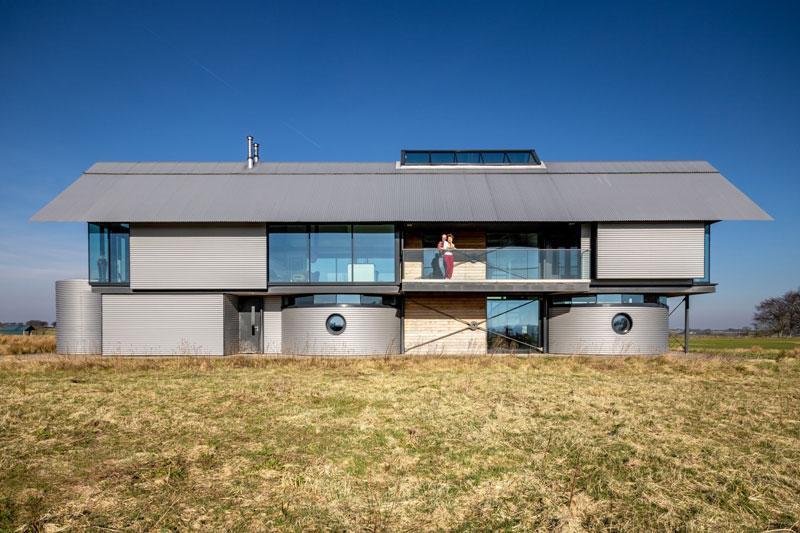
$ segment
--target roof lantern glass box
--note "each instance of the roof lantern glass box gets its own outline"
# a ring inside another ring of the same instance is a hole
[[[405,166],[434,166],[457,165],[480,165],[525,166],[540,165],[541,162],[533,148],[526,150],[402,150],[400,162]]]

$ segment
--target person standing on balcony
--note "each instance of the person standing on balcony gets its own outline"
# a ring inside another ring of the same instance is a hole
[[[446,234],[446,240],[444,244],[444,252],[445,274],[446,279],[452,279],[454,268],[454,256],[453,252],[456,248],[454,243],[454,239],[452,234]]]
[[[446,274],[444,258],[444,254],[447,243],[448,243],[446,234],[442,234],[440,240],[437,244],[437,258],[439,274],[436,277],[446,278]]]

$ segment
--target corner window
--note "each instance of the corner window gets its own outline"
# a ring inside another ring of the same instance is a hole
[[[697,283],[705,284],[706,283],[710,283],[710,234],[711,225],[706,223],[704,231],[704,275],[702,278],[698,278],[694,280]]]
[[[88,271],[89,284],[104,285],[129,285],[129,225],[117,223],[88,223],[88,256],[89,260]]]

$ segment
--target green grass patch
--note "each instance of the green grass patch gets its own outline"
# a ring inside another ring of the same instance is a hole
[[[711,336],[691,335],[689,341],[690,351],[694,353],[728,354],[757,356],[771,356],[788,355],[800,355],[800,337],[750,337],[728,336]],[[683,335],[671,335],[670,340],[670,348],[677,351],[683,349]]]

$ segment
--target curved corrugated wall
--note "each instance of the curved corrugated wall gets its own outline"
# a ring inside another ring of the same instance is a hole
[[[282,340],[282,353],[287,354],[314,355],[376,355],[395,354],[400,352],[401,322],[396,309],[387,307],[360,307],[316,306],[283,309],[281,320]],[[347,322],[345,330],[340,335],[333,335],[327,331],[325,323],[328,317],[335,313],[341,314]]]
[[[57,352],[61,354],[101,354],[102,338],[101,315],[101,295],[93,292],[87,280],[56,280],[55,293],[56,291]]]
[[[548,321],[549,331],[549,352],[565,354],[590,354],[613,355],[640,354],[659,354],[668,351],[668,312],[665,306],[630,306],[622,305],[604,306],[582,305],[567,307],[551,307]],[[612,318],[618,313],[626,313],[631,317],[633,325],[630,331],[623,335],[617,334],[611,327]]]

